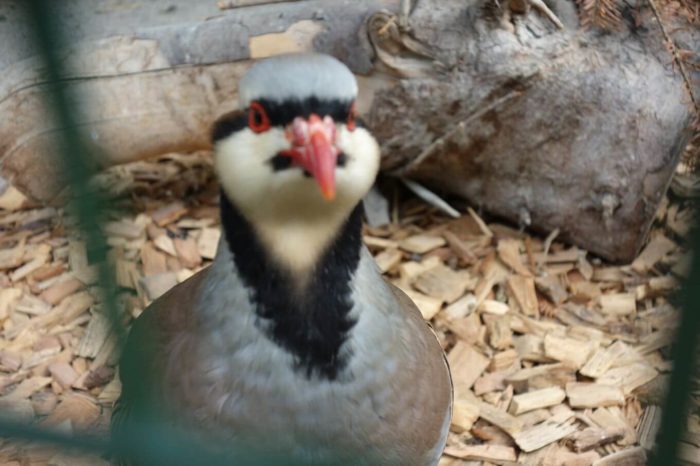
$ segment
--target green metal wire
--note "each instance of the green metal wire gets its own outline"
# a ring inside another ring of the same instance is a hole
[[[698,337],[700,333],[700,225],[694,231],[692,247],[693,251],[691,270],[682,292],[682,310],[680,326],[678,328],[672,354],[673,366],[658,439],[658,448],[651,458],[650,466],[668,466],[679,463],[678,456],[679,441],[686,428],[690,394],[697,366],[695,359],[698,349]]]
[[[59,56],[65,42],[55,19],[57,4],[46,0],[26,0],[24,4],[38,55],[43,60],[49,107],[56,122],[60,123],[60,145],[58,151],[66,183],[71,187],[72,201],[71,209],[77,217],[79,227],[85,239],[89,255],[98,272],[98,282],[102,295],[101,303],[112,322],[112,327],[121,347],[126,334],[117,303],[117,288],[107,256],[107,245],[100,227],[108,205],[104,197],[89,186],[89,179],[95,173],[90,162],[98,157],[91,155],[74,117],[76,109],[69,101],[69,96],[61,78],[66,74]],[[75,449],[108,457],[127,457],[136,452],[139,460],[148,465],[189,466],[198,464],[216,466],[259,466],[284,464],[294,466],[291,461],[261,452],[250,453],[246,447],[224,452],[207,448],[184,433],[185,429],[176,429],[162,422],[140,418],[135,422],[128,422],[125,429],[108,439],[87,435],[68,435],[0,418],[0,438],[13,438],[54,444],[67,449]]]
[[[96,265],[98,282],[102,293],[101,305],[113,322],[113,330],[121,343],[125,335],[125,329],[120,323],[120,315],[117,304],[117,290],[112,270],[106,255],[108,247],[99,227],[109,205],[99,191],[90,188],[88,179],[96,173],[93,168],[96,157],[91,156],[74,117],[76,113],[69,102],[66,87],[62,84],[61,77],[66,75],[59,54],[63,44],[61,32],[51,15],[52,3],[46,0],[25,0],[24,5],[27,12],[27,18],[32,27],[34,44],[40,57],[44,62],[45,81],[48,88],[48,102],[53,118],[60,126],[60,143],[57,155],[61,159],[62,173],[60,174],[71,188],[71,207],[76,215],[80,229],[84,235],[89,258]]]
[[[59,153],[65,169],[63,175],[72,189],[74,208],[89,251],[98,271],[98,280],[102,293],[102,305],[112,320],[115,333],[121,343],[125,334],[117,304],[117,290],[106,254],[107,246],[99,228],[108,204],[101,196],[89,187],[88,181],[93,173],[89,151],[78,129],[65,87],[60,78],[65,75],[59,55],[63,42],[61,33],[52,17],[52,7],[56,4],[45,0],[25,0],[24,4],[32,27],[36,48],[45,63],[45,75],[53,117],[62,124],[61,141]],[[129,426],[128,431],[111,440],[82,435],[71,436],[10,421],[0,419],[0,437],[17,438],[50,443],[101,455],[138,451],[152,464],[183,465],[201,464],[212,465],[250,465],[281,464],[278,459],[243,458],[240,454],[234,461],[230,455],[217,454],[194,443],[191,439],[160,424],[143,422]],[[697,337],[700,330],[700,227],[695,232],[694,250],[691,273],[683,292],[683,311],[673,352],[674,367],[664,411],[658,448],[651,461],[651,466],[667,466],[676,463],[678,443],[685,427],[689,395],[695,368],[694,357],[697,352]]]

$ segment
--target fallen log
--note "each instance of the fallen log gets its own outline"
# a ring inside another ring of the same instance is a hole
[[[419,0],[411,11],[410,2],[395,0],[363,0],[349,3],[327,0],[223,2],[221,11],[212,3],[178,0],[129,3],[129,11],[110,3],[96,7],[93,1],[79,0],[55,8],[69,8],[60,15],[72,46],[62,55],[70,71],[63,81],[81,109],[77,119],[95,147],[95,162],[103,167],[170,151],[185,151],[208,148],[208,129],[217,116],[236,107],[236,81],[254,59],[285,52],[313,50],[333,54],[348,64],[358,76],[362,93],[358,108],[382,144],[384,172],[419,181],[434,189],[456,194],[494,214],[539,231],[561,230],[561,237],[613,261],[630,261],[643,244],[656,208],[667,187],[685,142],[691,113],[680,77],[667,65],[671,59],[653,22],[611,33],[579,29],[573,1],[556,0],[547,9],[534,0],[502,6],[492,0]],[[26,45],[26,25],[17,1],[0,4],[0,71],[0,109],[6,117],[0,128],[0,173],[33,198],[49,203],[62,188],[54,152],[56,130],[43,104],[46,86],[31,48]],[[687,32],[683,40],[698,45],[698,30]]]

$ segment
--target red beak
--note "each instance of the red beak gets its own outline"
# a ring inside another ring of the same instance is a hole
[[[287,129],[287,137],[292,144],[292,148],[280,154],[292,157],[295,164],[302,167],[314,177],[319,185],[323,197],[327,200],[333,200],[335,196],[335,170],[339,151],[335,144],[335,123],[331,117],[327,116],[322,119],[317,114],[312,114],[307,120],[300,117],[295,118],[291,125]]]

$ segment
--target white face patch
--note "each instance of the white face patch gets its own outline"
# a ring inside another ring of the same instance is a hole
[[[302,169],[294,167],[278,171],[273,170],[270,161],[278,152],[291,148],[282,129],[276,128],[257,134],[245,128],[218,142],[215,149],[215,166],[223,189],[231,201],[245,216],[260,235],[265,246],[280,263],[301,276],[306,275],[333,238],[341,225],[371,187],[376,177],[380,160],[379,147],[376,141],[366,129],[360,127],[350,132],[344,124],[337,124],[337,146],[346,156],[345,166],[336,168],[336,198],[332,201],[324,200],[315,178],[304,176]]]

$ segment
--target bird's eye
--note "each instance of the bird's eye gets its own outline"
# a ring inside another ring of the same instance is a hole
[[[355,103],[353,102],[351,106],[346,124],[348,130],[353,131],[356,127],[355,116],[356,112]]]
[[[251,130],[256,133],[260,133],[265,131],[269,129],[271,125],[269,118],[263,106],[258,102],[252,102],[249,107],[248,124]]]

